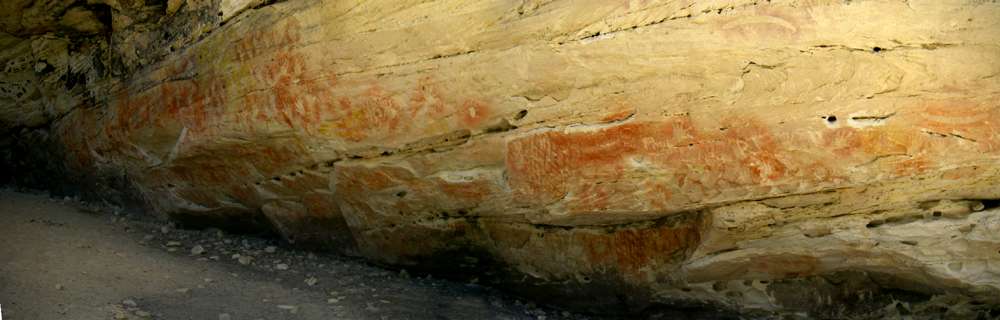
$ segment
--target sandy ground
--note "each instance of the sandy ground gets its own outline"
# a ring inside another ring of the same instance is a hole
[[[111,212],[71,200],[53,200],[44,195],[0,190],[0,306],[4,320],[33,319],[434,319],[581,319],[589,317],[534,305],[478,285],[410,275],[369,265],[359,260],[328,254],[312,253],[286,247],[276,239],[226,234],[217,230],[177,230],[170,225],[141,215]]]

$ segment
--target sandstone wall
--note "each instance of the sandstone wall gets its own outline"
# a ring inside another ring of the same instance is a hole
[[[45,107],[66,109],[46,130],[66,169],[83,180],[115,174],[155,212],[189,223],[272,228],[290,240],[359,255],[387,264],[499,272],[527,292],[557,292],[596,299],[568,298],[560,302],[601,310],[618,305],[634,311],[650,303],[723,305],[743,310],[792,310],[833,317],[856,311],[878,311],[892,289],[936,295],[930,302],[1000,304],[1000,216],[996,210],[1000,177],[1000,4],[987,1],[392,1],[359,2],[294,0],[270,4],[239,1],[166,3],[164,16],[145,17],[121,5],[105,53],[113,68],[86,82],[94,102],[30,100]],[[24,124],[23,113],[7,110],[3,121]]]

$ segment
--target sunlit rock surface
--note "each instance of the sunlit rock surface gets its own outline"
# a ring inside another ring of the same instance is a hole
[[[5,163],[14,168],[41,168],[105,198],[136,200],[151,211],[191,224],[274,230],[293,242],[364,256],[380,263],[482,274],[524,292],[590,311],[637,311],[651,305],[722,308],[744,312],[806,312],[819,318],[861,314],[877,317],[904,312],[976,316],[1000,303],[1000,164],[1000,4],[982,1],[434,1],[186,1],[151,4],[116,2],[73,9],[39,24],[3,22],[5,74],[0,81],[0,124],[9,135]],[[14,176],[15,182],[39,182],[39,176]]]

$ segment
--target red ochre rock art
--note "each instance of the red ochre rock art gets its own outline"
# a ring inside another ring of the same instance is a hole
[[[897,299],[897,292],[962,300],[980,309],[1000,304],[1000,221],[997,217],[1000,108],[997,97],[998,33],[990,18],[1000,13],[995,5],[914,2],[762,1],[660,3],[636,0],[600,2],[531,1],[517,4],[486,2],[467,5],[459,16],[446,2],[365,4],[377,10],[342,14],[337,2],[279,2],[248,11],[201,34],[160,61],[127,64],[142,69],[99,83],[108,91],[76,104],[47,131],[64,160],[59,163],[86,188],[105,182],[155,212],[193,225],[268,229],[291,242],[367,257],[376,262],[437,271],[490,274],[525,293],[552,292],[554,300],[599,312],[621,304],[633,312],[650,304],[721,307],[765,314],[802,311],[819,318],[845,318],[848,310],[875,314]],[[850,298],[833,283],[866,292]]]

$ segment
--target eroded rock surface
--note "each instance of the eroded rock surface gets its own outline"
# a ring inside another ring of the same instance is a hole
[[[68,41],[48,33],[6,48],[4,87],[39,94],[7,93],[0,108],[5,130],[18,133],[8,150],[32,150],[23,141],[42,141],[67,180],[136,200],[156,212],[190,224],[272,229],[292,241],[363,256],[387,264],[488,273],[527,292],[560,293],[570,297],[557,302],[595,311],[638,310],[654,303],[675,306],[722,306],[749,312],[806,312],[823,317],[899,311],[890,305],[904,292],[927,305],[952,305],[952,315],[985,314],[1000,303],[1000,187],[1000,76],[1000,4],[981,1],[521,1],[361,2],[293,0],[281,3],[187,0],[153,5],[114,3],[107,37],[86,38],[94,52],[58,48]],[[56,87],[44,71],[76,75],[80,82]],[[23,169],[33,157],[7,152],[7,162]]]

